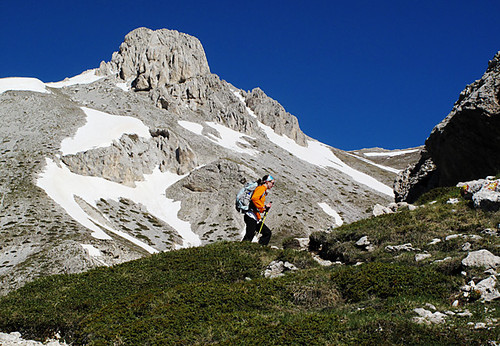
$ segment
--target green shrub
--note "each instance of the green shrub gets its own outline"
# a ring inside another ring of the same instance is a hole
[[[421,296],[444,298],[450,295],[452,291],[458,287],[458,280],[438,272],[428,267],[413,267],[406,265],[391,263],[368,263],[359,266],[351,267],[343,267],[331,275],[332,279],[345,299],[349,301],[355,302],[367,299],[372,296],[380,298],[396,297],[402,295],[423,297]]]
[[[420,196],[414,204],[421,205],[434,201],[442,202],[446,201],[451,198],[456,198],[460,197],[460,188],[456,187],[438,187],[427,192]]]

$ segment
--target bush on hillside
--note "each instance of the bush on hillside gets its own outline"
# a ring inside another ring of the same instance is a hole
[[[414,267],[393,263],[382,263],[369,263],[358,266],[342,267],[332,275],[332,280],[336,284],[344,299],[349,301],[356,302],[366,299],[372,296],[379,298],[395,297],[401,295],[420,297],[446,298],[448,296],[459,287],[459,280],[449,276],[440,273],[429,267]]]

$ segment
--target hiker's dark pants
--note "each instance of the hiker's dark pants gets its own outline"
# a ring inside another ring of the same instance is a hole
[[[252,218],[245,214],[244,219],[246,226],[246,233],[242,241],[252,241],[256,233],[262,225],[261,236],[258,242],[262,245],[268,245],[271,238],[272,232],[265,224],[263,225]]]

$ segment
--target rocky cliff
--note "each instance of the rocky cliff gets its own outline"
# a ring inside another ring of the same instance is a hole
[[[446,118],[434,128],[425,143],[425,147],[418,162],[401,173],[396,180],[394,185],[396,200],[412,202],[423,193],[435,187],[442,186],[452,186],[460,182],[498,174],[500,170],[499,150],[500,146],[500,53],[499,51],[489,63],[486,71],[481,79],[467,86],[461,93],[452,110]]]
[[[100,67],[59,83],[43,83],[37,80],[3,79],[0,97],[0,183],[0,294],[10,290],[33,278],[46,274],[79,272],[95,266],[112,265],[157,252],[227,240],[240,241],[245,224],[233,206],[235,194],[244,182],[270,173],[276,177],[276,185],[268,198],[273,201],[273,208],[266,221],[273,231],[272,245],[280,246],[283,239],[291,236],[306,237],[315,230],[328,230],[370,215],[374,204],[386,204],[394,198],[388,183],[395,178],[397,168],[377,164],[364,154],[343,152],[314,140],[301,132],[297,119],[259,88],[249,91],[239,89],[210,72],[203,48],[196,38],[175,31],[140,28],[131,32],[109,62],[103,62]]]

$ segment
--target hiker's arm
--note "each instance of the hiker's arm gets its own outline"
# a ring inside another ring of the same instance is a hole
[[[253,203],[260,213],[265,211],[265,197],[266,187],[262,185],[260,186],[259,186],[255,189],[251,199]]]

